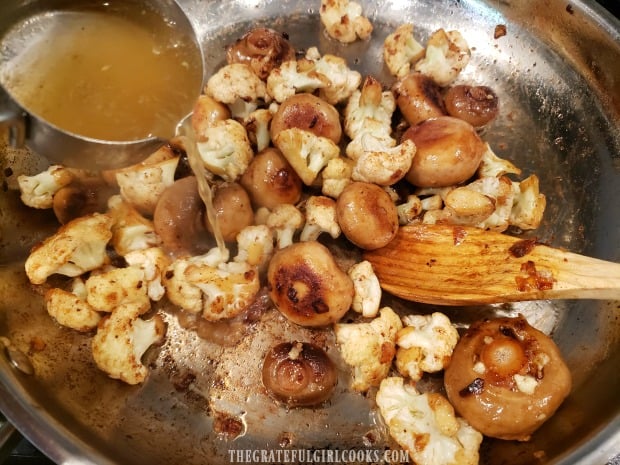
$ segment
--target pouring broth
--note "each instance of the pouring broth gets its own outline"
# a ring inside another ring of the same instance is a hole
[[[140,6],[128,2],[121,7],[89,9],[54,12],[41,20],[44,27],[34,28],[25,48],[3,63],[0,72],[2,83],[23,107],[33,114],[66,131],[90,138],[114,141],[132,141],[154,136],[167,138],[173,135],[177,123],[190,112],[202,82],[202,70],[200,52],[189,36],[178,34],[175,24]]]

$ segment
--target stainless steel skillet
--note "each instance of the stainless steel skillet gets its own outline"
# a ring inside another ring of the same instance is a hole
[[[33,363],[35,375],[27,375],[12,367],[6,357],[0,357],[0,409],[39,447],[58,463],[187,464],[230,462],[229,450],[288,448],[380,448],[387,442],[367,399],[347,392],[344,370],[336,395],[326,408],[287,411],[276,406],[263,393],[257,373],[262,356],[272,343],[293,337],[331,339],[328,331],[311,334],[288,324],[275,313],[269,313],[247,339],[234,348],[220,348],[179,327],[175,318],[162,309],[169,324],[168,340],[161,349],[150,354],[153,371],[146,384],[137,388],[121,385],[97,371],[90,358],[88,338],[57,327],[44,311],[41,301],[26,282],[19,263],[29,246],[51,231],[49,216],[20,208],[11,189],[0,192],[0,335],[8,338]],[[500,155],[514,160],[525,172],[538,174],[548,201],[546,220],[536,235],[549,243],[608,260],[620,261],[620,74],[620,24],[592,3],[581,1],[403,1],[361,2],[376,28],[373,41],[344,47],[324,37],[318,21],[318,1],[214,1],[186,0],[180,2],[194,23],[204,50],[207,73],[223,63],[224,46],[258,23],[286,32],[298,47],[317,45],[322,51],[346,56],[350,64],[389,83],[380,61],[380,44],[389,31],[405,20],[414,22],[420,41],[436,28],[459,29],[474,48],[472,60],[461,80],[493,86],[502,101],[501,116],[483,135]],[[485,316],[523,313],[537,327],[553,335],[573,372],[576,387],[564,406],[528,443],[484,441],[481,464],[603,464],[620,449],[620,377],[620,325],[617,302],[541,302],[445,310],[460,326]],[[21,157],[9,152],[2,157],[4,181],[10,188],[18,171],[36,170]],[[427,312],[435,308],[393,302],[402,311]],[[496,25],[506,25],[507,35],[494,39]],[[436,386],[437,379],[429,379],[428,388]]]

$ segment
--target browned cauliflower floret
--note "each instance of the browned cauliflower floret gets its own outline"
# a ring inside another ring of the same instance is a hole
[[[332,198],[321,196],[310,196],[305,203],[305,222],[304,227],[300,235],[300,241],[312,241],[317,240],[320,235],[325,232],[329,234],[334,239],[340,236],[341,230],[337,220],[336,203]]]
[[[209,79],[206,86],[205,93],[217,101],[226,104],[230,109],[233,117],[243,119],[252,112],[258,108],[258,104],[260,100],[269,100],[265,84],[254,72],[249,64],[241,63],[234,63],[223,66],[213,75]]]
[[[378,386],[381,381],[388,375],[396,350],[395,344],[397,332],[402,328],[402,323],[398,315],[390,307],[382,307],[378,317],[367,323],[339,323],[334,325],[334,329],[338,346],[345,362],[353,368],[351,388],[360,392],[364,392],[374,386]]]
[[[25,263],[25,270],[28,277],[33,284],[43,284],[49,276],[56,273],[71,277],[75,277],[100,267],[108,261],[106,247],[112,236],[111,230],[113,221],[109,215],[96,213],[91,215],[78,218],[64,225],[53,235],[46,239],[32,250]]]
[[[314,60],[306,58],[302,58],[298,60],[291,60],[283,62],[278,68],[273,69],[267,79],[267,91],[268,95],[278,102],[281,103],[296,93],[311,92],[329,85],[329,81],[326,76],[318,72],[316,64]]]
[[[113,218],[112,233],[112,238],[111,242],[114,249],[119,255],[123,256],[132,251],[145,249],[160,245],[161,241],[154,228],[153,222],[140,214],[132,205],[122,199],[121,195],[113,195],[108,200],[108,214]]]
[[[55,288],[50,289],[46,292],[44,297],[48,313],[61,325],[81,332],[85,332],[95,329],[101,318],[101,314],[97,311],[86,301],[87,295],[87,290],[84,282],[81,278],[77,277],[72,281],[70,290]]]
[[[391,74],[399,78],[407,75],[410,71],[412,63],[413,65],[425,55],[425,49],[421,44],[417,42],[413,35],[413,24],[408,23],[400,25],[393,33],[388,35],[384,42],[383,54],[384,60]]]
[[[351,178],[353,171],[354,161],[339,156],[328,161],[326,166],[321,173],[322,177],[322,183],[321,190],[324,195],[337,199],[347,185],[353,182]]]
[[[536,229],[540,225],[546,205],[546,196],[539,191],[539,181],[537,175],[532,175],[518,183],[513,183],[515,194],[514,200],[510,214],[510,224],[514,225],[522,229]]]
[[[415,66],[415,70],[430,77],[438,85],[444,87],[452,83],[469,62],[471,53],[467,43],[459,31],[446,31],[441,28],[432,34],[427,43],[425,57],[418,61]]]
[[[123,268],[114,268],[93,274],[87,279],[85,284],[87,295],[86,300],[95,310],[106,312],[111,312],[126,302],[138,302],[147,310],[150,306],[150,301],[148,295],[144,271],[140,267],[131,266]]]
[[[56,192],[73,181],[75,176],[71,170],[61,165],[51,165],[47,170],[31,176],[25,175],[18,176],[18,184],[21,194],[21,199],[24,204],[31,207],[39,209],[45,209],[52,208],[53,204],[53,197]]]
[[[165,289],[163,285],[163,276],[170,263],[170,259],[161,247],[152,247],[147,249],[135,250],[130,252],[125,255],[125,260],[130,267],[135,267],[142,270],[146,287],[148,297],[153,301],[158,301],[162,299],[165,293]]]
[[[328,35],[337,40],[344,43],[351,43],[358,39],[367,39],[371,34],[373,29],[372,25],[368,19],[362,15],[362,8],[360,4],[349,0],[322,0],[320,10],[320,18]]]
[[[409,453],[411,460],[418,465],[477,465],[479,460],[479,448],[483,438],[481,434],[473,428],[464,420],[455,416],[454,409],[447,399],[438,393],[420,393],[411,385],[406,385],[401,377],[389,377],[382,381],[376,396],[376,403],[393,439],[405,450]]]
[[[352,266],[347,273],[353,282],[354,286],[354,296],[352,305],[352,309],[360,313],[365,317],[370,318],[374,318],[379,311],[382,293],[379,281],[369,261],[362,261]]]
[[[264,220],[264,224],[270,228],[275,236],[277,248],[281,249],[293,244],[295,233],[303,227],[305,219],[303,215],[295,205],[287,204],[279,204],[271,211],[266,212]]]

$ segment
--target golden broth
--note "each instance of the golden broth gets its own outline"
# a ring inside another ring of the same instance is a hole
[[[177,123],[190,112],[199,93],[202,80],[201,57],[196,45],[187,38],[183,41],[175,38],[175,30],[161,18],[134,6],[135,11],[125,12],[121,15],[107,11],[90,10],[56,12],[53,26],[42,30],[36,41],[31,41],[26,49],[4,65],[2,76],[3,83],[21,105],[30,112],[60,128],[82,136],[111,141],[131,141],[153,136],[172,137]]]

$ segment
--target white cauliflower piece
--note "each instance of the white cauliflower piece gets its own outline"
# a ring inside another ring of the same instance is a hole
[[[418,61],[415,66],[415,70],[430,77],[435,83],[442,87],[450,85],[469,62],[471,53],[468,44],[459,31],[449,31],[447,32],[443,29],[439,29],[432,34],[427,43],[425,57]]]
[[[25,263],[25,271],[30,281],[34,284],[43,284],[49,276],[55,273],[71,277],[75,277],[92,270],[99,268],[109,260],[106,251],[106,247],[112,236],[111,230],[113,221],[109,215],[96,213],[91,215],[80,217],[60,227],[58,231],[33,249]]]
[[[357,159],[352,174],[353,181],[361,181],[376,184],[382,186],[390,186],[403,179],[409,170],[416,152],[416,146],[411,140],[407,139],[397,146],[392,148],[384,146],[381,141],[375,138],[370,134],[363,134],[361,144],[364,150]]]
[[[273,236],[272,230],[264,224],[247,226],[240,231],[237,236],[237,247],[238,251],[233,260],[236,262],[244,262],[253,266],[257,266],[259,270],[263,269],[268,263],[274,251]]]
[[[514,200],[510,214],[509,223],[522,229],[535,229],[540,225],[546,205],[546,196],[539,191],[539,181],[537,175],[532,175],[518,183],[513,183],[514,193]]]
[[[119,195],[113,195],[108,200],[108,213],[113,219],[111,244],[119,255],[124,256],[128,253],[135,250],[141,250],[160,245],[161,241],[154,228],[153,222],[140,214],[137,209],[127,202]]]
[[[179,160],[179,156],[168,159],[156,163],[140,164],[121,169],[116,172],[116,181],[120,189],[120,194],[122,198],[132,205],[143,214],[152,215],[160,196],[165,189],[174,183],[174,177]]]
[[[522,171],[509,161],[501,158],[496,155],[490,147],[488,143],[486,143],[486,149],[481,160],[477,173],[478,177],[499,177],[508,174],[520,175]]]
[[[234,63],[223,66],[213,75],[209,79],[205,89],[205,93],[217,101],[226,104],[230,108],[233,118],[245,119],[250,113],[257,109],[260,100],[268,101],[269,97],[267,93],[265,83],[255,74],[250,65],[243,63]]]
[[[200,313],[205,320],[214,321],[231,318],[242,312],[254,299],[260,287],[259,276],[257,268],[244,262],[228,262],[215,265],[191,259],[179,259],[172,263],[165,275],[165,285],[168,297],[172,303],[192,313]]]
[[[246,131],[242,124],[232,119],[215,122],[202,133],[198,135],[196,146],[205,167],[211,172],[230,182],[237,180],[245,171],[253,158],[253,151]]]
[[[409,195],[404,203],[397,205],[397,212],[399,220],[399,224],[402,225],[410,224],[412,222],[422,213],[423,209],[422,202],[420,198],[416,195]]]
[[[447,316],[439,312],[435,312],[430,315],[409,315],[403,318],[405,326],[398,332],[396,340],[397,347],[396,358],[396,366],[400,374],[410,378],[414,381],[418,381],[424,373],[434,373],[443,370],[450,362],[452,353],[459,338],[458,332]]]
[[[122,304],[101,322],[91,344],[93,357],[98,367],[112,378],[117,379],[132,385],[138,384],[144,381],[148,374],[148,368],[141,363],[142,356],[151,345],[159,343],[165,335],[166,327],[159,315],[147,321],[139,317],[144,311],[143,305],[138,302],[129,302]]]
[[[305,218],[298,208],[290,204],[279,204],[268,214],[264,223],[275,232],[277,248],[281,249],[293,244],[294,234],[303,227]]]
[[[329,83],[326,87],[320,87],[319,96],[330,104],[335,105],[348,99],[361,83],[362,76],[359,72],[349,68],[345,59],[331,54],[327,54],[315,60],[315,67],[316,71],[326,77]],[[313,50],[308,52],[312,54]],[[316,53],[318,56],[318,49]]]
[[[362,315],[367,318],[374,318],[379,311],[382,293],[379,281],[369,261],[362,261],[352,266],[347,273],[353,282],[354,286],[354,296],[351,308]]]
[[[410,72],[411,66],[423,57],[425,53],[425,48],[413,37],[413,24],[407,23],[401,25],[392,33],[387,36],[383,45],[383,53],[384,61],[390,72],[394,76],[398,78],[404,77]]]
[[[57,191],[71,183],[76,178],[71,170],[61,165],[51,165],[44,171],[32,176],[24,175],[18,175],[18,185],[20,190],[22,203],[30,207],[40,209],[48,209],[53,207],[53,197]]]
[[[479,460],[479,449],[483,436],[464,420],[455,416],[454,409],[446,398],[438,393],[420,393],[411,385],[405,385],[401,377],[389,377],[382,381],[376,396],[376,403],[393,439],[407,452],[414,463],[421,465],[477,465]]]
[[[327,77],[317,71],[315,61],[310,59],[303,58],[298,60],[291,60],[283,62],[280,66],[272,70],[267,79],[267,93],[276,101],[281,103],[291,96],[297,93],[311,92],[329,85],[329,81]]]
[[[321,21],[325,28],[326,33],[331,37],[343,43],[349,43],[353,42],[359,38],[363,40],[369,38],[372,32],[373,27],[370,21],[362,15],[362,9],[361,5],[355,2],[347,0],[321,0],[320,15]]]
[[[378,317],[367,323],[338,323],[334,325],[334,329],[337,343],[344,361],[353,368],[351,388],[359,392],[364,392],[380,383],[388,374],[396,351],[395,344],[397,332],[402,328],[402,322],[396,313],[389,307],[383,307],[380,311]]]
[[[511,213],[513,208],[514,199],[513,184],[506,176],[492,177],[480,178],[467,185],[467,188],[478,192],[492,199],[495,206],[494,212],[484,220],[474,226],[484,229],[488,229],[500,232],[504,231],[509,226]]]
[[[316,241],[322,232],[326,232],[334,239],[340,236],[341,230],[337,220],[336,206],[336,202],[331,198],[323,196],[310,196],[305,203],[305,224],[300,235],[300,241]]]
[[[352,182],[353,163],[352,161],[341,157],[337,157],[329,160],[326,166],[321,173],[322,181],[321,192],[325,195],[337,199],[347,185]]]
[[[93,330],[97,325],[101,319],[101,314],[97,311],[86,301],[87,293],[84,282],[81,278],[77,277],[72,280],[70,290],[55,288],[49,289],[45,294],[44,298],[48,313],[61,325],[82,332],[87,332]]]
[[[168,256],[161,247],[152,247],[150,248],[131,251],[124,256],[125,260],[130,267],[138,268],[142,270],[147,287],[147,294],[151,301],[158,301],[162,299],[165,293],[165,288],[163,285],[163,276],[170,263]]]
[[[271,141],[269,129],[269,126],[273,116],[272,112],[267,109],[258,109],[249,114],[247,118],[245,119],[243,124],[246,130],[249,139],[256,148],[256,152],[259,152],[266,148],[270,145]]]
[[[336,158],[340,155],[340,148],[330,139],[316,135],[311,132],[296,128],[290,128],[281,131],[276,135],[273,141],[274,145],[279,149],[305,184],[309,186],[315,181],[321,171],[331,159]]]
[[[90,276],[85,283],[87,294],[86,299],[89,305],[98,311],[107,312],[112,312],[117,308],[127,303],[135,303],[139,304],[144,312],[150,308],[150,304],[144,270],[136,265],[123,268],[114,268]]]
[[[396,107],[396,101],[394,95],[391,91],[383,91],[381,84],[372,76],[368,76],[365,80],[361,90],[354,91],[348,101],[344,111],[344,129],[346,134],[352,139],[365,132],[371,132],[375,135],[379,133],[389,136],[392,130],[392,116]]]

